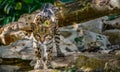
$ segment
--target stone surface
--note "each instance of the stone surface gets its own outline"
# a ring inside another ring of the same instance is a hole
[[[85,71],[92,72],[90,71],[94,72],[97,71],[101,72],[105,71],[109,72],[111,70],[114,72],[119,72],[120,64],[119,65],[120,58],[119,60],[120,56],[116,56],[112,54],[108,54],[102,53],[104,54],[98,53],[93,52],[95,53],[89,53],[85,52],[87,53],[75,53],[71,55],[67,56],[64,58],[55,58],[55,60],[53,60],[52,64],[55,69],[57,68],[58,71],[62,72],[66,69],[60,69],[63,68],[68,68],[68,69],[73,67],[74,68],[78,68],[75,70],[79,72],[81,71]]]
[[[70,29],[66,27],[66,28],[61,29],[61,33],[63,31],[70,32],[68,33],[72,32],[70,33],[72,34],[65,38],[69,40],[74,44],[76,44],[74,45],[78,47],[76,48],[81,48],[88,49],[92,47],[90,47],[91,43],[95,43],[96,47],[99,47],[104,50],[107,49],[107,44],[110,44],[110,42],[108,41],[106,36],[96,33],[83,29],[77,31],[73,29]],[[80,29],[79,26],[78,29]],[[77,39],[77,43],[76,41]]]
[[[0,46],[0,57],[5,58],[19,58],[27,60],[30,60],[34,58],[34,50],[32,46],[32,40],[24,39],[20,39],[22,40],[19,40],[15,42],[12,43],[12,44],[5,46]],[[61,50],[65,55],[69,55],[75,52],[76,50],[77,52],[77,47],[68,40],[67,39],[63,39],[65,38],[61,36],[61,40],[62,40],[60,45],[61,49]],[[68,50],[65,49],[68,48]],[[68,51],[69,50],[71,51]]]
[[[82,27],[83,29],[91,31],[97,33],[101,33],[102,32],[103,24],[102,20],[107,20],[108,18],[108,16],[105,16],[92,20],[82,23],[78,23],[77,29],[78,28]],[[71,29],[75,30],[74,25],[68,25],[70,26],[66,26],[61,29],[61,31],[64,31],[62,29],[68,29],[73,30]]]
[[[70,68],[74,67],[78,68],[78,72],[81,71],[103,71],[105,70],[109,72],[109,70],[115,71],[116,72],[120,70],[120,45],[119,47],[120,39],[119,31],[120,27],[120,17],[110,21],[108,21],[109,17],[108,16],[104,16],[93,20],[87,21],[89,22],[80,23],[74,26],[75,25],[72,25],[60,28],[61,34],[60,39],[61,37],[60,43],[61,41],[60,45],[61,51],[64,53],[65,57],[58,58],[56,57],[51,63],[53,68]],[[18,21],[19,22],[14,22],[5,26],[0,29],[0,44],[3,44],[3,46],[0,46],[0,57],[3,58],[18,58],[27,60],[31,60],[34,59],[34,51],[32,45],[32,40],[26,39],[24,38],[29,38],[31,34],[31,25],[34,19],[36,13],[40,12],[38,11],[37,11],[32,14],[26,14],[22,15]],[[0,72],[6,72],[10,71],[11,72],[15,71],[19,69],[19,67],[15,66],[1,65],[0,68]],[[114,30],[107,30],[107,28],[106,28],[104,29],[105,24],[111,25],[113,29],[114,27]],[[29,71],[32,72],[41,72],[44,70],[32,70],[34,71]],[[52,72],[50,71],[56,72],[56,70],[49,70],[43,72]],[[106,5],[104,9],[106,10],[108,8]],[[119,8],[118,4],[113,7],[117,7]],[[0,59],[0,63],[2,63],[2,59]],[[117,45],[111,45],[112,44],[119,44]],[[103,28],[104,30],[105,31],[103,33]],[[108,47],[109,44],[111,47]],[[34,64],[35,63],[31,64],[33,66]],[[113,1],[117,1],[119,0],[115,0]],[[102,6],[102,10],[103,8],[104,6]],[[105,22],[104,24],[103,19]],[[109,0],[112,1],[114,0]]]
[[[110,4],[115,8],[116,7],[120,9],[120,0],[110,0]]]
[[[19,68],[18,66],[5,65],[0,65],[0,72],[18,72]]]
[[[119,64],[120,58],[119,60],[120,56],[116,56],[111,54],[107,54],[93,53],[81,53],[78,57],[75,62],[76,62],[75,66],[80,69],[78,70],[81,71],[86,71],[90,72],[88,71],[92,72],[90,71],[94,72],[98,71],[97,72],[99,71],[100,72],[106,71],[107,72],[111,71],[115,72],[119,72],[119,68],[120,68]]]
[[[120,30],[116,29],[111,29],[113,30],[107,30],[102,33],[107,36],[108,36],[108,40],[113,44],[120,44]]]
[[[32,70],[27,72],[61,72],[57,70],[52,69],[54,70],[50,69],[46,69],[48,70]]]
[[[105,63],[105,68],[104,66],[105,71],[110,72],[108,71],[119,72],[120,70],[120,59],[115,59],[117,60],[112,59],[110,60],[109,61]]]
[[[71,55],[72,53],[84,51],[89,51],[89,52],[93,51],[97,51],[101,49],[103,50],[108,49],[107,46],[108,45],[110,45],[109,41],[106,39],[108,38],[112,44],[112,41],[114,41],[114,43],[119,43],[120,39],[119,41],[119,30],[114,30],[104,31],[103,33],[104,35],[101,34],[102,30],[102,28],[103,24],[102,19],[106,20],[109,18],[106,16],[104,17],[103,17],[93,20],[83,23],[77,24],[76,26],[72,25],[63,27],[60,28],[61,34],[61,45],[60,43],[61,51],[66,55]],[[25,24],[24,26],[24,22],[16,25],[16,23],[12,25],[8,25],[2,28],[1,29],[2,32],[1,37],[1,41],[2,39],[2,35],[3,37],[8,35],[8,36],[12,37],[16,36],[16,39],[12,40],[11,41],[13,42],[6,41],[11,45],[4,46],[0,46],[0,56],[4,58],[14,58],[31,59],[34,57],[33,52],[34,52],[32,46],[32,41],[26,39],[18,40],[25,37],[27,32],[28,33],[29,33],[27,37],[30,35],[29,30],[31,30],[29,23],[28,25]],[[101,51],[101,53],[108,53],[111,51],[107,50],[109,51]],[[17,31],[11,31],[11,29],[9,29],[9,27],[14,29]],[[112,23],[112,21],[107,21],[110,23]],[[116,21],[119,21],[119,17]],[[23,34],[18,34],[21,32]],[[109,36],[109,37],[104,36],[106,35]],[[12,36],[9,35],[12,33]],[[109,34],[113,34],[110,36],[109,35]],[[21,36],[20,37],[20,38],[17,37]],[[114,35],[115,37],[112,36]],[[117,35],[118,37],[116,37]],[[9,39],[11,39],[10,37]],[[7,40],[6,38],[5,40]],[[25,16],[26,18],[26,15]],[[27,27],[29,28],[26,28]],[[112,39],[114,40],[111,40]],[[17,40],[19,41],[16,41]]]
[[[115,55],[116,55],[120,56],[120,51],[117,51]]]
[[[102,53],[104,54],[98,53],[89,53],[85,52],[87,53],[75,53],[64,58],[57,58],[51,63],[55,66],[53,66],[56,70],[56,67],[58,71],[63,72],[66,70],[64,69],[60,69],[64,67],[67,68],[68,68],[67,72],[68,70],[69,72],[69,68],[76,68],[76,72],[80,72],[84,71],[91,72],[101,72],[105,71],[109,72],[111,70],[114,72],[119,72],[120,64],[119,65],[120,58],[119,60],[120,56],[116,56],[111,54],[106,54]],[[34,69],[33,72],[35,71]]]
[[[13,42],[14,42],[23,38],[27,38],[25,37],[30,35],[30,33],[29,31],[31,31],[31,27],[30,24],[26,24],[22,22],[12,22],[14,23],[7,24],[7,25],[2,27],[0,30],[0,44],[8,45]]]
[[[32,41],[28,40],[19,40],[10,45],[6,46],[0,46],[0,56],[3,58],[15,58],[28,59],[33,59],[34,55],[33,51],[34,53],[32,46]]]
[[[93,2],[93,7],[97,9],[98,10],[113,10],[113,8],[119,8],[120,10],[120,0],[92,0]]]
[[[18,20],[17,22],[13,22],[6,25],[0,28],[0,44],[5,45],[9,45],[11,43],[24,38],[28,38],[30,36],[32,28],[31,25],[34,26],[33,24],[32,24],[35,17],[38,12],[39,14],[39,10],[37,10],[31,14],[25,14],[21,15],[21,16]],[[9,38],[9,42],[8,40]]]

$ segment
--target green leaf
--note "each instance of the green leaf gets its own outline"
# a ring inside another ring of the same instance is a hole
[[[9,5],[10,4],[14,2],[14,0],[8,0]]]
[[[76,72],[76,69],[70,69],[69,72]]]
[[[7,14],[9,14],[11,7],[12,6],[9,6],[6,11]]]
[[[12,20],[13,17],[9,16],[5,18],[3,22],[3,25],[5,25],[13,21]]]
[[[6,17],[2,17],[1,19],[0,17],[0,21],[4,20],[5,18]]]
[[[40,3],[39,0],[35,0],[35,3]]]
[[[63,2],[70,2],[75,0],[60,0]]]
[[[13,16],[11,22],[14,22],[15,20],[15,16]]]
[[[3,24],[5,25],[10,22],[8,21],[10,20],[9,17],[8,17],[4,19]]]
[[[4,8],[3,5],[6,4],[7,0],[5,0],[1,2],[0,7],[1,8],[3,9]]]
[[[15,10],[21,10],[22,6],[22,3],[21,2],[17,2],[15,8]]]
[[[0,0],[0,5],[1,3],[1,2],[4,0]]]
[[[34,11],[37,7],[37,5],[34,6],[30,8],[30,13]]]
[[[33,0],[22,0],[26,3],[33,3]]]
[[[7,9],[9,6],[9,4],[7,4],[4,8],[4,12],[7,13]]]

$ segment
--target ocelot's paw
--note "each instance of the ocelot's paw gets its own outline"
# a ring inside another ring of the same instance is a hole
[[[35,65],[34,68],[34,70],[38,70],[43,68],[42,67],[37,65]]]

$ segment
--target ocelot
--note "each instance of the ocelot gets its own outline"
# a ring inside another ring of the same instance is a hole
[[[50,63],[52,60],[54,56],[54,50],[56,47],[57,55],[58,56],[64,56],[61,51],[59,46],[60,40],[60,33],[58,27],[59,29],[58,20],[58,19],[60,8],[57,7],[51,4],[48,3],[44,5],[41,9],[40,13],[37,14],[33,22],[33,25],[34,23],[35,27],[33,27],[33,45],[35,53],[35,58],[36,56],[37,61],[34,67],[34,69],[38,69],[42,68],[47,69],[50,67]]]

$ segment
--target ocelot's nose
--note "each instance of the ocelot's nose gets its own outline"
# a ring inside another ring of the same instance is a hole
[[[42,38],[40,38],[42,45],[44,42],[44,37]]]
[[[44,56],[43,59],[44,63],[46,60],[46,58]]]
[[[42,45],[44,41],[45,40],[41,40]]]

